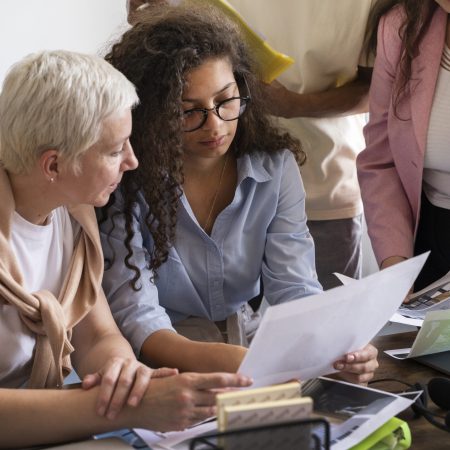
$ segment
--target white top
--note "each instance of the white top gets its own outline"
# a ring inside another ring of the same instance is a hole
[[[15,212],[12,219],[11,247],[23,277],[23,286],[29,293],[44,289],[48,290],[58,297],[73,252],[74,242],[74,231],[68,211],[65,207],[60,207],[52,212],[46,224],[41,226],[30,223]],[[21,320],[18,311],[14,306],[0,303],[0,387],[20,387],[26,382],[30,374],[32,357],[35,345],[35,339],[33,335]]]
[[[368,65],[361,53],[368,16],[373,0],[233,0],[229,0],[255,30],[263,34],[274,48],[293,57],[296,62],[278,78],[288,88],[299,93],[318,92],[345,84],[355,77],[358,65],[364,66]],[[365,115],[320,119],[302,118],[280,119],[281,125],[286,127],[301,140],[309,159],[301,169],[307,195],[306,204],[308,219],[317,220],[328,220],[354,217],[362,212],[362,207],[356,171],[356,156],[365,146],[362,130],[365,120]]]
[[[450,209],[450,126],[449,122],[450,114],[450,50],[448,46],[445,46],[443,54],[431,111],[427,139],[427,144],[424,159],[423,186],[424,191],[429,201],[434,205],[443,208]]]

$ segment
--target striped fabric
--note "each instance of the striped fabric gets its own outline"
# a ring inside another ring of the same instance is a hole
[[[445,44],[444,50],[441,61],[440,66],[444,69],[448,71],[450,71],[450,48],[446,45]]]

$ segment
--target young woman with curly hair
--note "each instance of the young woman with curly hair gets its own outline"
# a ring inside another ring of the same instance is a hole
[[[365,130],[367,148],[358,156],[358,171],[368,229],[377,259],[382,269],[426,250],[432,251],[414,286],[418,291],[444,275],[450,270],[450,242],[447,231],[450,224],[450,159],[447,154],[450,141],[450,129],[447,124],[450,108],[450,2],[446,0],[403,0],[380,3],[380,13],[373,18],[374,28],[379,22],[377,52],[370,94],[370,120]]]
[[[131,138],[140,166],[132,177],[124,176],[120,192],[99,216],[107,262],[104,285],[113,313],[123,332],[144,361],[158,365],[167,364],[185,370],[237,369],[245,352],[250,324],[257,323],[247,302],[259,294],[262,280],[265,298],[272,305],[322,291],[315,274],[313,242],[308,232],[304,207],[305,195],[298,167],[306,159],[299,142],[273,125],[268,117],[247,50],[233,25],[208,8],[198,9],[190,6],[152,7],[139,15],[139,21],[113,48],[106,59],[136,85],[141,102],[133,112],[134,129]],[[369,347],[356,355],[352,354],[340,361],[351,380],[370,378],[376,364],[375,349]]]

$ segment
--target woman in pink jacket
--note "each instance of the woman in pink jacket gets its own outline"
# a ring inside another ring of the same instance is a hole
[[[368,229],[374,251],[380,267],[384,268],[427,250],[432,251],[415,285],[416,290],[421,289],[450,271],[450,45],[450,0],[402,0],[382,3],[398,4],[381,17],[378,29],[377,54],[370,93],[370,120],[365,129],[366,148],[359,156],[357,161],[359,177]]]

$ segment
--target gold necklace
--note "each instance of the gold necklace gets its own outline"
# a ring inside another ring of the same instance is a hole
[[[216,202],[220,189],[225,170],[226,168],[229,155],[229,152],[227,152],[221,172],[218,185],[208,214],[207,219],[203,228],[208,234],[208,228]]]

